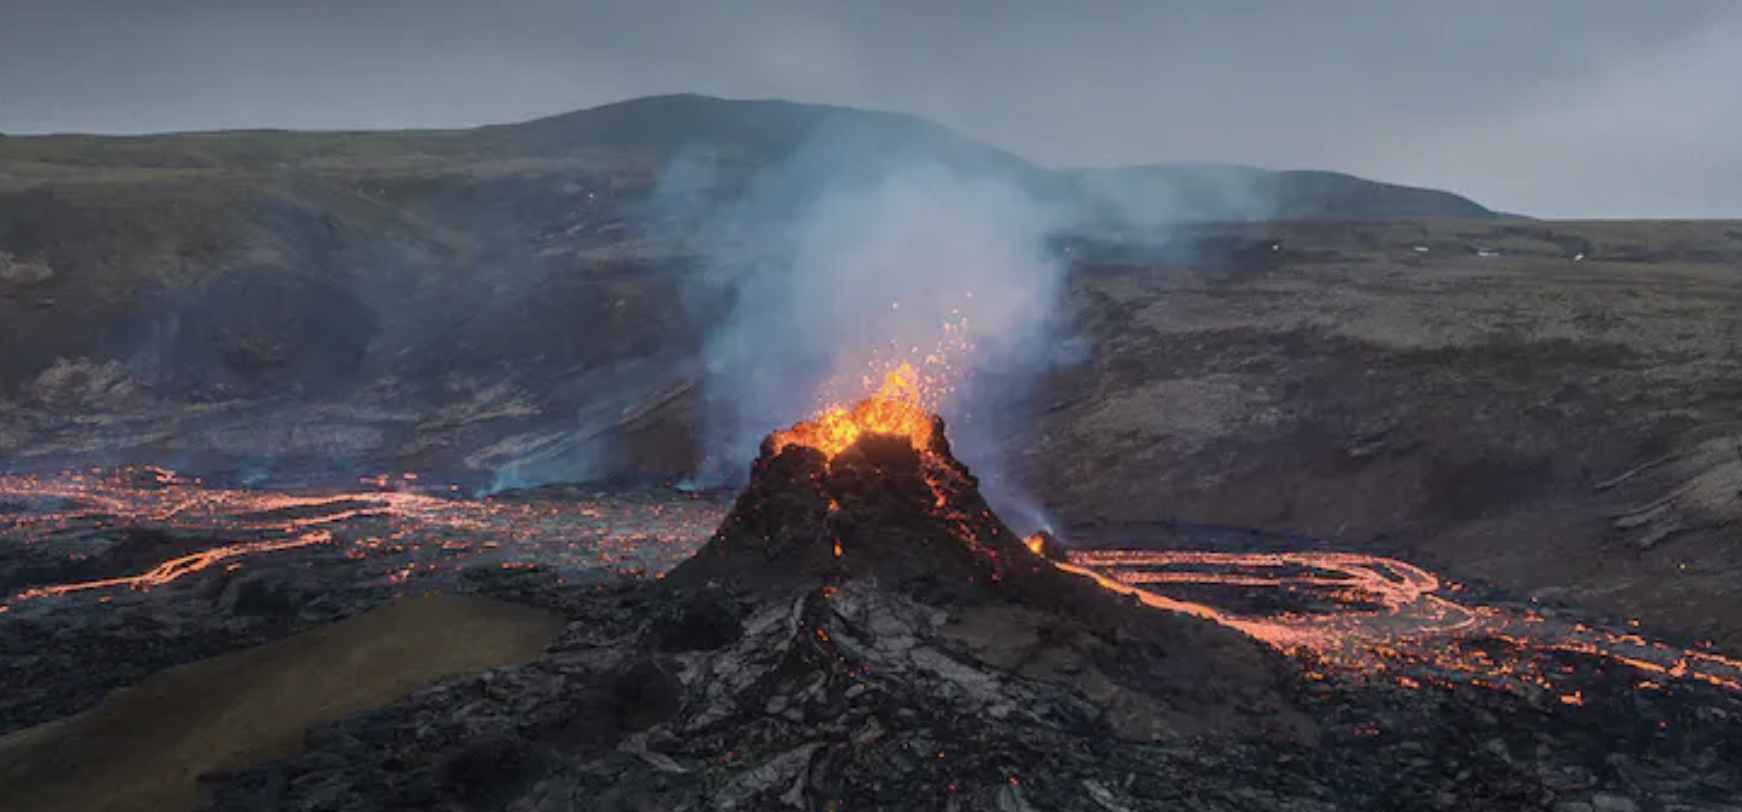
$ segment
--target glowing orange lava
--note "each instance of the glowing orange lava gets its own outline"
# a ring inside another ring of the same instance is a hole
[[[142,574],[129,576],[28,589],[16,595],[14,599],[27,599],[55,596],[81,591],[119,587],[145,589],[166,584],[185,576],[208,568],[223,561],[247,555],[291,549],[330,542],[332,535],[324,531],[316,531],[288,540],[222,546],[167,561]]]
[[[726,503],[672,495],[629,498],[601,492],[542,501],[458,499],[428,492],[371,490],[303,495],[215,487],[159,469],[77,471],[51,477],[0,475],[0,544],[51,545],[49,556],[83,554],[98,528],[165,527],[225,541],[122,577],[41,585],[11,596],[0,592],[0,612],[10,621],[38,599],[105,600],[118,593],[158,588],[199,573],[234,567],[248,557],[311,555],[355,563],[392,584],[465,561],[512,567],[536,563],[565,573],[603,569],[658,575],[689,556],[718,525]],[[1386,680],[1409,690],[1454,683],[1542,693],[1550,701],[1573,708],[1598,700],[1569,662],[1590,658],[1638,672],[1626,681],[1640,691],[1665,691],[1673,683],[1697,683],[1742,692],[1742,659],[1649,639],[1636,631],[1600,628],[1550,618],[1525,608],[1485,604],[1425,569],[1400,561],[1350,552],[1073,551],[1060,566],[1153,607],[1221,623],[1304,660],[1308,677],[1338,674]],[[910,370],[896,369],[873,399],[889,405],[865,406],[777,435],[777,442],[802,443],[834,455],[865,433],[898,434],[929,444],[932,424]],[[963,541],[977,548],[967,521],[945,497],[951,474],[942,466],[928,472],[943,518],[961,524]],[[1038,538],[1029,542],[1035,553],[1048,552]]]
[[[397,572],[432,572],[446,563],[480,560],[510,566],[544,565],[562,572],[608,569],[658,573],[684,559],[716,528],[723,508],[705,498],[660,496],[657,501],[608,495],[533,502],[460,499],[410,490],[371,490],[303,495],[216,487],[160,469],[148,468],[73,471],[51,476],[0,474],[0,500],[14,508],[0,513],[0,544],[38,545],[91,536],[94,528],[170,528],[181,534],[212,537],[213,547],[164,561],[135,574],[38,586],[9,595],[0,591],[0,614],[26,601],[85,593],[154,589],[218,566],[233,568],[244,558],[317,547],[329,548],[342,558]],[[390,481],[386,476],[365,480],[378,489]],[[416,474],[398,476],[403,483],[417,482]],[[86,555],[69,551],[69,559]]]
[[[1406,688],[1421,688],[1423,678],[1438,681],[1459,680],[1495,688],[1556,690],[1563,705],[1581,705],[1587,700],[1576,688],[1556,689],[1569,674],[1545,655],[1560,653],[1588,656],[1628,666],[1653,677],[1693,681],[1742,692],[1742,661],[1703,651],[1682,649],[1633,634],[1550,620],[1535,612],[1462,602],[1446,595],[1452,587],[1419,567],[1391,559],[1350,553],[1318,552],[1260,553],[1097,550],[1073,552],[1059,568],[1092,578],[1104,587],[1131,596],[1151,607],[1198,617],[1241,631],[1280,650],[1339,673],[1388,678]],[[1263,590],[1291,593],[1321,607],[1318,611],[1244,613],[1180,595],[1180,590]],[[1649,680],[1639,690],[1656,689]]]
[[[901,436],[909,439],[915,449],[926,450],[932,441],[932,413],[923,406],[916,373],[911,365],[904,363],[886,375],[878,391],[849,409],[838,405],[827,408],[813,420],[799,423],[787,430],[775,432],[773,439],[775,454],[791,445],[815,448],[831,458],[848,448],[862,436],[869,434]]]

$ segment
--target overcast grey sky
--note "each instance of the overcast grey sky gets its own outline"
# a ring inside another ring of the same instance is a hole
[[[676,92],[825,102],[914,112],[1047,165],[1230,161],[1276,168],[1322,168],[1459,191],[1495,207],[1543,216],[1742,216],[1742,0],[1052,0],[476,0],[0,0],[0,132],[130,132],[245,127],[354,128],[466,125],[524,119],[641,95]]]

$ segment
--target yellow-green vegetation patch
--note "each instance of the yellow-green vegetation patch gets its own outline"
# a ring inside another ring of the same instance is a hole
[[[191,808],[198,803],[197,776],[216,769],[246,766],[294,752],[308,729],[369,709],[384,706],[442,678],[531,660],[541,653],[562,627],[561,619],[538,609],[475,597],[431,596],[411,599],[276,642],[167,670],[110,697],[88,713],[0,737],[0,809],[36,812],[157,812]]]

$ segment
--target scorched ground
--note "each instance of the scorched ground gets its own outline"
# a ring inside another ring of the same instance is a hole
[[[1736,661],[1485,600],[1406,563],[1346,553],[1062,549],[1056,540],[1019,539],[991,512],[971,472],[952,456],[942,422],[896,390],[769,437],[746,486],[699,550],[683,533],[722,509],[707,499],[662,497],[556,492],[477,502],[400,489],[298,497],[208,487],[167,475],[13,480],[11,598],[0,621],[14,640],[95,606],[123,613],[175,605],[271,619],[231,635],[272,635],[408,589],[476,589],[562,609],[570,629],[537,663],[434,686],[401,703],[311,733],[306,753],[217,781],[217,808],[796,809],[1546,809],[1672,802],[1689,809],[1728,809],[1741,786]],[[598,565],[627,563],[665,577],[612,579]],[[70,537],[91,546],[72,562],[47,563],[66,551]],[[636,511],[660,514],[661,522],[626,521]],[[320,585],[349,576],[350,591]]]

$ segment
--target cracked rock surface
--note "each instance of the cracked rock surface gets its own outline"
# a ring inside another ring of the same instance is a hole
[[[1691,689],[1640,699],[1594,691],[1592,706],[1579,708],[1473,688],[1408,691],[1397,687],[1303,681],[1290,662],[1229,630],[1189,618],[1146,610],[1047,564],[987,511],[970,474],[951,458],[939,425],[932,447],[917,450],[891,438],[869,438],[831,460],[807,448],[765,449],[752,481],[708,546],[663,579],[597,592],[521,587],[524,595],[567,612],[572,623],[536,663],[443,682],[398,703],[312,732],[302,753],[265,766],[209,777],[213,810],[433,809],[438,810],[1043,810],[1742,809],[1742,710],[1733,699]]]

